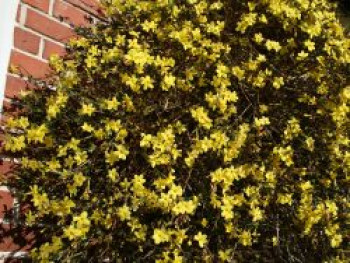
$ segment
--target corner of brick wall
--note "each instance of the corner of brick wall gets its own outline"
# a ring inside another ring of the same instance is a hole
[[[72,25],[88,25],[90,21],[95,21],[102,17],[102,13],[99,7],[98,0],[21,0],[17,10],[16,23],[14,30],[14,41],[10,59],[10,65],[18,69],[25,76],[21,79],[19,75],[8,73],[5,91],[4,105],[10,104],[12,99],[28,86],[26,80],[26,76],[30,75],[41,78],[46,76],[49,72],[48,60],[50,55],[54,54],[65,55],[65,50],[64,46],[75,33],[72,29]],[[8,188],[0,185],[0,262],[6,258],[19,258],[24,255],[30,246],[31,234],[23,232],[14,236],[13,222],[6,221],[6,215],[7,211],[14,207],[16,202]],[[0,164],[0,177],[10,170],[11,162],[3,157]]]

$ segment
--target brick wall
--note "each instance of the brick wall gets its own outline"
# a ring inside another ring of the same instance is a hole
[[[74,34],[72,29],[72,25],[88,25],[90,21],[95,22],[102,14],[98,4],[98,0],[21,0],[17,10],[16,22],[14,30],[14,41],[9,64],[14,66],[25,76],[32,75],[35,77],[44,77],[49,72],[48,61],[50,55],[55,53],[60,55],[64,55],[64,45]],[[0,262],[6,257],[17,258],[25,255],[25,251],[30,247],[32,237],[30,233],[26,233],[23,226],[19,228],[16,226],[16,222],[6,220],[6,214],[12,208],[16,207],[16,203],[9,190],[5,186],[0,186]],[[11,103],[11,99],[27,86],[26,78],[20,78],[19,75],[8,73],[5,91],[4,105]],[[11,165],[8,159],[2,156],[0,166],[0,175],[5,176]]]

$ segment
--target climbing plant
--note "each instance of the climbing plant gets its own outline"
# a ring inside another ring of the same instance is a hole
[[[106,0],[102,3],[107,20],[89,28],[77,28],[78,38],[69,42],[65,58],[51,57],[50,64],[54,72],[49,80],[35,80],[37,88],[22,95],[15,103],[16,115],[7,119],[3,152],[18,160],[7,183],[15,192],[18,199],[29,207],[24,214],[26,224],[37,234],[37,241],[31,253],[34,262],[324,262],[345,262],[349,239],[349,167],[350,39],[336,17],[336,5],[324,0],[220,0]]]

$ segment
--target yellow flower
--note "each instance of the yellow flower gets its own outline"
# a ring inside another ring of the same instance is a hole
[[[200,40],[202,36],[201,37],[201,33],[200,28],[195,28],[197,29],[192,30],[192,34],[193,38],[194,39],[198,41]]]
[[[64,235],[70,239],[71,240],[84,236],[90,229],[90,221],[87,217],[88,215],[86,211],[84,211],[79,216],[75,216],[74,215],[72,224],[67,228],[64,231]]]
[[[270,108],[266,105],[263,104],[259,105],[259,109],[260,113],[267,113],[269,109]]]
[[[120,219],[123,221],[129,220],[131,217],[131,212],[129,207],[125,205],[119,208],[118,209],[117,213]]]
[[[262,43],[262,42],[264,39],[261,33],[256,33],[254,36],[254,41],[259,44]]]
[[[203,248],[206,243],[208,242],[207,239],[207,235],[203,234],[201,233],[203,232],[199,232],[194,236],[194,240],[196,240],[201,248]]]
[[[245,143],[248,136],[248,132],[250,131],[250,128],[248,124],[244,123],[240,125],[235,137],[235,138],[227,143],[227,148],[224,149],[224,161],[227,162],[231,161],[233,159],[238,157],[240,153],[240,151],[242,147]]]
[[[182,244],[185,239],[187,239],[188,235],[187,237],[186,232],[187,230],[185,229],[180,229],[175,232],[176,237],[176,241],[178,244]]]
[[[270,124],[270,121],[268,117],[262,116],[264,117],[259,118],[255,118],[254,121],[255,125],[257,128],[261,128],[262,127]]]
[[[294,152],[291,146],[290,145],[286,147],[274,147],[273,152],[273,153],[278,155],[281,160],[289,167],[294,164],[293,158],[293,154]]]
[[[94,129],[93,126],[92,126],[89,124],[85,122],[84,123],[81,127],[82,130],[90,133],[93,132]]]
[[[74,159],[78,165],[82,165],[81,164],[87,161],[88,156],[86,151],[77,151],[74,157]]]
[[[219,10],[223,8],[223,6],[224,6],[222,2],[215,2],[210,5],[210,10]]]
[[[169,74],[165,76],[163,80],[162,87],[163,90],[170,90],[168,89],[175,86],[175,80],[176,80],[175,76],[174,76],[170,74]]]
[[[49,170],[54,171],[62,167],[61,166],[61,165],[59,161],[55,159],[50,160],[52,161],[47,162],[47,163]]]
[[[287,204],[292,205],[293,200],[292,198],[292,194],[278,194],[277,202],[281,204]]]
[[[315,43],[313,42],[309,39],[307,39],[304,43],[304,44],[307,48],[309,52],[310,50],[310,52],[314,50],[315,50]]]
[[[5,145],[4,147],[6,151],[16,152],[21,150],[25,148],[26,146],[25,142],[25,138],[22,134],[21,136],[15,137],[14,136],[8,137],[5,143]]]
[[[275,235],[272,239],[273,246],[277,246],[279,242],[277,235],[276,237]]]
[[[119,175],[115,168],[112,169],[108,171],[108,177],[112,180],[110,181],[115,182],[117,177],[119,176]]]
[[[35,185],[29,188],[31,188],[32,201],[35,207],[36,207],[40,210],[42,209],[46,209],[50,202],[50,201],[46,193],[39,193],[39,189],[37,185]]]
[[[257,16],[257,13],[255,13],[251,12],[247,14],[243,14],[241,17],[241,19],[237,24],[236,30],[242,33],[244,33],[249,26],[253,26],[255,24]]]
[[[86,59],[85,60],[85,61],[87,68],[92,68],[97,67],[98,63],[98,62],[97,58],[91,55],[88,55]]]
[[[313,138],[311,137],[307,137],[305,141],[305,143],[307,147],[308,150],[312,152],[313,150],[314,152],[314,142],[315,142]]]
[[[224,250],[219,250],[219,259],[224,262],[229,262],[231,258],[232,250],[233,249],[228,249]]]
[[[143,30],[147,32],[152,31],[154,32],[155,31],[157,27],[157,23],[154,21],[149,21],[148,20],[144,21],[141,25]]]
[[[45,136],[47,132],[48,134],[48,129],[45,124],[40,125],[42,126],[32,128],[27,130],[27,139],[29,143],[33,141],[34,143],[38,142],[42,143],[44,139],[44,135]]]
[[[268,40],[267,39],[265,46],[266,44],[266,48],[269,50],[275,50],[276,52],[280,51],[281,47],[280,43],[276,41]]]
[[[118,133],[121,128],[122,128],[121,121],[119,120],[113,120],[107,119],[105,122],[105,130],[108,131],[112,131],[116,133]]]
[[[172,184],[170,189],[168,193],[170,197],[171,196],[174,199],[179,196],[182,196],[183,192],[183,191],[182,187],[178,185]]]
[[[332,216],[336,217],[337,215],[338,208],[335,202],[333,201],[327,200],[326,199],[325,204],[327,208],[327,212],[330,214],[332,214]]]
[[[195,202],[192,200],[188,201],[181,201],[174,206],[173,205],[172,211],[173,211],[175,215],[184,214],[192,214],[195,212],[196,206],[196,202]]]
[[[73,178],[74,184],[79,187],[80,186],[82,186],[86,179],[86,177],[81,173],[76,173]]]
[[[259,18],[259,21],[262,23],[267,24],[268,22],[267,18],[266,18],[265,14],[261,14]]]
[[[55,104],[53,105],[49,105],[47,109],[47,118],[50,119],[51,119],[56,117],[58,112],[60,111],[60,109],[59,105]]]
[[[205,218],[203,218],[201,222],[201,224],[203,227],[207,227],[208,223],[208,220]]]
[[[334,235],[331,239],[331,247],[335,248],[339,247],[343,240],[342,236],[339,234]]]
[[[303,51],[299,52],[297,55],[297,59],[298,61],[303,60],[308,57],[309,54],[307,52]]]
[[[126,85],[128,85],[131,89],[132,90],[135,92],[139,92],[140,88],[139,84],[138,83],[138,79],[134,73],[132,76],[127,76],[126,74],[125,80],[126,81],[124,81]]]
[[[101,128],[93,131],[95,137],[99,139],[103,139],[105,137],[105,133],[103,129]]]
[[[209,117],[207,112],[204,107],[197,107],[190,110],[190,111],[193,118],[198,121],[199,124],[206,129],[210,129],[212,125],[212,121]]]
[[[104,100],[104,107],[108,110],[116,110],[120,104],[120,103],[114,96],[112,99],[108,99]]]
[[[82,115],[86,115],[91,116],[95,111],[95,107],[91,104],[83,104],[81,110],[80,108],[80,112]]]
[[[217,67],[216,71],[217,75],[219,78],[222,77],[227,77],[227,75],[229,72],[229,68],[226,66],[222,64],[219,64]]]
[[[212,33],[218,36],[219,36],[221,32],[224,28],[225,25],[223,21],[215,21],[217,22],[213,22],[207,23],[207,31],[208,33]]]
[[[253,217],[252,221],[253,219],[253,222],[262,220],[263,218],[263,214],[262,210],[258,207],[256,207],[252,208],[249,212],[249,214]]]
[[[117,150],[109,152],[105,151],[106,162],[112,165],[116,162],[120,160],[126,160],[127,155],[129,154],[129,150],[123,145],[118,145],[117,148]]]
[[[277,183],[276,182],[276,175],[271,171],[270,171],[266,173],[265,176],[267,182],[273,184]]]
[[[164,242],[168,242],[170,239],[170,237],[166,230],[157,228],[156,229],[155,227],[154,232],[152,237],[155,243],[155,244],[159,244]]]
[[[312,189],[313,187],[311,183],[309,182],[311,181],[305,181],[307,182],[300,183],[300,187],[303,192],[305,192]]]
[[[63,61],[62,58],[61,58],[56,54],[54,54],[49,57],[49,62],[52,67],[58,72],[63,71],[64,69]]]
[[[250,232],[245,230],[239,235],[239,242],[244,246],[251,246],[252,244],[252,237]]]
[[[86,211],[83,212],[78,216],[73,217],[73,221],[76,222],[77,222],[77,226],[86,227],[90,226],[90,220],[88,219],[88,215]]]
[[[221,206],[221,214],[222,216],[225,220],[229,220],[234,218],[234,214],[232,210],[234,206],[226,204],[228,205],[225,205]]]
[[[144,90],[151,89],[153,89],[154,85],[153,84],[154,81],[149,77],[151,76],[146,75],[148,76],[142,77],[141,78],[141,83],[143,86]]]
[[[242,80],[244,78],[245,72],[245,71],[238,66],[234,66],[232,69],[232,74],[238,78],[240,80]]]
[[[273,80],[273,86],[275,89],[279,89],[283,84],[284,86],[284,81],[283,77],[275,77]]]

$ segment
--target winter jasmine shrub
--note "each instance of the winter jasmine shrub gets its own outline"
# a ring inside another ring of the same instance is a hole
[[[7,155],[19,160],[8,182],[21,202],[28,203],[31,207],[25,214],[25,221],[40,237],[30,256],[37,262],[345,262],[349,239],[349,202],[348,195],[350,160],[349,143],[350,63],[350,39],[335,15],[335,5],[325,0],[221,0],[104,0],[103,5],[108,20],[92,28],[78,29],[79,37],[67,45],[68,54],[65,58],[52,57],[50,61],[55,74],[39,88],[18,98],[19,114],[7,120],[4,150]]]

